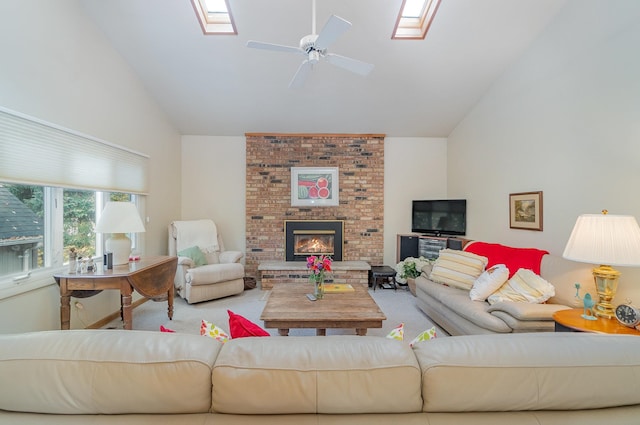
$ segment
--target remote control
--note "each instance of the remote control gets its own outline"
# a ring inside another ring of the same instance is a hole
[[[306,294],[307,298],[311,301],[316,301],[317,298],[312,294]]]

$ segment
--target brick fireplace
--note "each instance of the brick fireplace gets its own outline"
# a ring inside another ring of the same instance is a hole
[[[285,242],[285,221],[339,221],[343,223],[343,246],[342,261],[365,261],[372,265],[381,265],[383,261],[384,183],[384,135],[352,134],[348,135],[308,134],[246,134],[246,275],[259,278],[258,266],[262,261],[286,261]],[[338,167],[339,179],[339,206],[291,206],[291,167]]]

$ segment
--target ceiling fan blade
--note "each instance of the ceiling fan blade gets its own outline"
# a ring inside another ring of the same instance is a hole
[[[327,22],[318,35],[315,44],[316,49],[323,50],[333,43],[335,40],[353,25],[349,22],[335,15],[332,15]]]
[[[251,48],[255,48],[259,49],[276,51],[287,52],[301,54],[307,54],[303,50],[298,47],[295,47],[263,42],[249,40],[246,45]]]
[[[312,68],[313,63],[309,60],[305,60],[299,67],[296,73],[290,83],[288,88],[299,88],[303,86]]]
[[[373,69],[375,65],[354,59],[339,55],[328,53],[325,57],[328,62],[332,64],[345,69],[352,72],[365,76],[369,74]]]

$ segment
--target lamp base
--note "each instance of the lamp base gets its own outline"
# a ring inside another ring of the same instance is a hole
[[[615,313],[612,301],[616,294],[620,272],[607,265],[602,265],[592,270],[596,286],[596,290],[598,295],[598,300],[594,309],[595,315],[600,317],[611,318],[615,317]]]
[[[131,240],[123,233],[114,233],[110,238],[106,240],[105,245],[107,252],[113,252],[113,266],[128,264],[129,260],[129,256],[131,252]]]

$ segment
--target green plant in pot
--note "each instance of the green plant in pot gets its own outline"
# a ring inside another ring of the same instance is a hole
[[[395,268],[396,272],[396,282],[403,284],[408,283],[412,294],[415,295],[415,285],[413,280],[421,274],[423,267],[432,263],[432,261],[422,256],[418,258],[408,257],[398,263]]]

